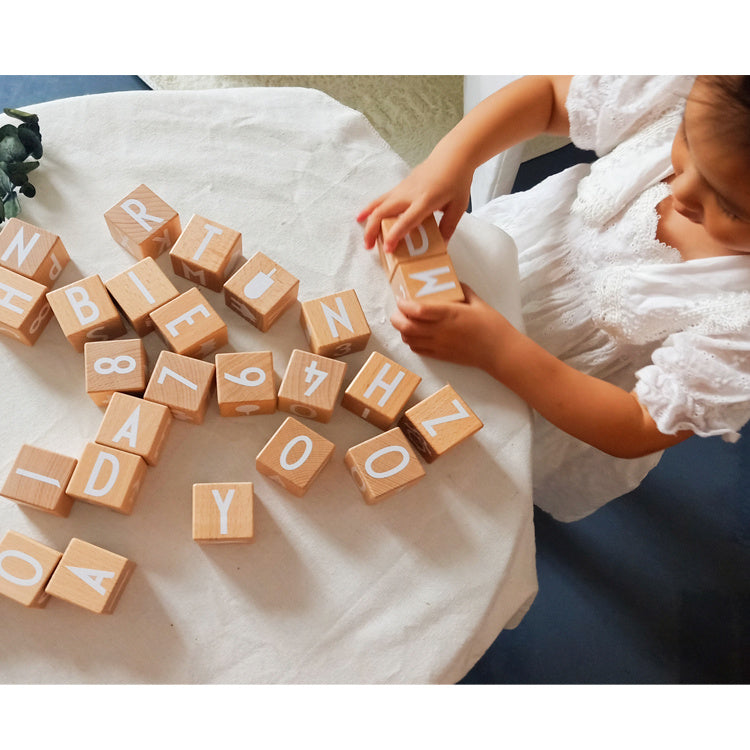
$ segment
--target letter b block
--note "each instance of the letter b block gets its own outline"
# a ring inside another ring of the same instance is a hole
[[[364,349],[370,337],[371,332],[355,291],[352,289],[301,303],[300,323],[307,337],[312,352],[327,357],[338,357]]]
[[[47,287],[52,286],[69,261],[69,256],[62,242],[58,236],[14,217],[8,220],[0,233],[0,266],[15,272]]]
[[[47,288],[43,285],[4,268],[0,268],[0,333],[16,339],[29,346],[35,343],[45,328],[53,314],[46,298]]]
[[[27,607],[41,608],[47,604],[49,596],[45,591],[45,587],[62,557],[61,553],[18,532],[8,531],[0,543],[0,593]]]
[[[202,543],[240,543],[253,542],[253,483],[231,483],[193,484],[193,517],[192,532],[193,540]]]

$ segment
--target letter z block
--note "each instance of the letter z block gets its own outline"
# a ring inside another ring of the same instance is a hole
[[[0,266],[17,273],[50,288],[71,259],[59,236],[14,217],[9,219],[0,233]]]
[[[138,260],[148,257],[155,258],[171,248],[181,232],[179,214],[146,186],[142,184],[104,213],[105,221],[114,240]]]
[[[192,535],[194,541],[202,543],[248,543],[253,541],[253,483],[206,483],[193,485],[193,502]]]
[[[45,607],[50,597],[44,589],[62,557],[62,553],[15,531],[8,531],[0,542],[0,594],[10,598],[27,607],[40,608]]]
[[[300,323],[306,335],[312,352],[327,357],[337,357],[363,350],[369,341],[371,332],[355,291],[352,289],[301,303]]]
[[[383,248],[383,232],[388,230],[397,221],[396,217],[384,218],[381,222],[381,233],[377,239],[380,261],[390,280],[399,264],[446,254],[447,246],[441,234],[437,223],[433,215],[426,218],[422,225],[413,230],[401,240],[392,253],[386,253]]]
[[[46,297],[47,287],[32,280],[4,268],[0,268],[0,333],[16,339],[28,346],[34,345],[52,316],[52,311]]]
[[[85,379],[87,395],[99,406],[106,406],[115,392],[142,394],[146,386],[148,361],[144,345],[140,339],[113,340],[111,341],[87,342],[84,347]]]
[[[274,379],[273,356],[271,351],[256,352],[224,353],[215,355],[217,398],[220,414],[224,416],[252,415],[257,414],[270,414],[276,412],[277,396]]]
[[[418,302],[431,303],[460,302],[465,300],[461,285],[449,256],[444,254],[400,264],[396,267],[391,282],[391,287],[396,297],[410,299]]]
[[[112,614],[135,567],[135,563],[122,556],[79,539],[72,538],[46,588],[47,594],[98,614]]]

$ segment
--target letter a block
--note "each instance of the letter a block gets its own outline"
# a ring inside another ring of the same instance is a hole
[[[77,463],[77,459],[29,445],[23,445],[0,492],[5,497],[28,506],[36,508],[56,516],[68,517],[73,504],[73,498],[67,494],[66,489]]]
[[[59,236],[14,217],[9,219],[0,233],[0,266],[15,272],[47,287],[51,287],[70,260],[69,256]]]
[[[449,256],[445,254],[398,264],[391,280],[391,287],[396,297],[409,299],[419,302],[432,303],[459,302],[465,299],[461,285]]]
[[[215,355],[217,396],[220,414],[224,416],[231,416],[261,414],[270,414],[276,412],[277,398],[273,367],[273,356],[271,351],[224,353]]]
[[[81,280],[47,293],[47,299],[64,334],[76,351],[83,352],[86,341],[115,339],[127,332],[122,319],[99,275],[92,275]]]
[[[395,428],[349,449],[345,455],[344,461],[368,505],[375,504],[418,482],[425,476],[425,472],[416,454],[400,429]]]
[[[86,343],[84,347],[85,378],[87,395],[99,406],[106,406],[115,392],[142,394],[146,386],[147,356],[143,343],[139,338],[122,340],[91,342]]]
[[[193,485],[193,505],[192,534],[193,540],[202,543],[247,543],[253,541],[253,483],[209,483]]]
[[[421,377],[401,366],[378,352],[373,352],[345,391],[342,401],[342,406],[362,418],[382,429],[388,429],[393,425],[409,399],[421,381]]]
[[[383,233],[378,236],[377,241],[381,263],[390,280],[399,264],[446,254],[448,249],[433,215],[428,217],[420,226],[413,230],[401,240],[392,253],[385,253],[383,249]],[[382,232],[387,231],[396,222],[396,218],[383,218],[381,225]]]
[[[122,556],[79,539],[72,538],[46,588],[46,593],[53,596],[98,614],[112,614],[135,567],[135,563]]]
[[[148,257],[155,258],[171,248],[181,232],[180,220],[178,213],[146,186],[142,184],[104,214],[105,221],[114,240],[138,260]]]
[[[46,298],[47,287],[32,280],[4,268],[0,268],[0,333],[16,339],[29,346],[35,343],[52,317],[52,311]]]
[[[256,457],[256,470],[271,478],[295,496],[303,496],[331,458],[335,448],[333,443],[290,416],[284,422]]]
[[[15,531],[8,531],[0,542],[0,593],[27,607],[40,608],[46,606],[49,596],[44,589],[62,557],[62,553]]]
[[[371,332],[355,291],[352,289],[301,303],[300,323],[309,342],[311,351],[322,356],[337,357],[364,349],[370,337]]]
[[[173,352],[186,356],[202,358],[227,344],[228,340],[228,327],[198,289],[194,287],[162,306],[150,315],[158,332]]]
[[[446,385],[438,391],[406,411],[399,422],[399,426],[423,458],[430,463],[483,427],[482,422],[450,385]]]
[[[191,219],[170,251],[170,258],[174,272],[180,276],[217,292],[221,292],[225,283],[242,257],[242,244],[241,233],[224,225],[206,219],[195,214]]]

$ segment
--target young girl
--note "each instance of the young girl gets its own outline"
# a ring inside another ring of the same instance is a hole
[[[501,196],[474,213],[506,230],[518,246],[525,336],[466,286],[464,303],[425,305],[401,299],[391,321],[414,352],[481,368],[523,398],[535,411],[534,472],[535,503],[562,521],[576,520],[637,486],[667,448],[695,434],[735,441],[750,415],[750,76],[658,77],[532,77],[522,78],[497,92],[471,111],[403,182],[371,203],[357,218],[365,224],[365,247],[373,248],[383,217],[399,217],[384,240],[386,252],[433,211],[441,211],[440,232],[449,240],[466,206],[474,169],[495,154],[541,132],[569,134],[576,146],[597,151],[596,162],[574,166],[523,193]]]

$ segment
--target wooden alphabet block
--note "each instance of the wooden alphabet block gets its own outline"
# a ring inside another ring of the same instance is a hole
[[[40,608],[45,607],[50,596],[45,592],[45,587],[62,557],[62,553],[15,531],[8,531],[0,542],[0,594],[10,598],[27,607]]]
[[[367,504],[375,504],[418,482],[425,476],[425,472],[417,456],[400,428],[394,428],[349,449],[345,455],[344,461]]]
[[[112,396],[95,439],[96,444],[119,449],[142,457],[149,466],[155,466],[158,462],[173,420],[171,410],[165,405],[117,392]]]
[[[123,321],[98,273],[47,293],[46,297],[64,334],[76,351],[82,352],[87,341],[116,339],[126,332]]]
[[[76,538],[72,538],[46,588],[47,594],[98,614],[112,614],[135,567],[135,563],[120,555]]]
[[[228,340],[228,329],[226,324],[197,288],[193,287],[151,313],[151,318],[157,331],[173,352],[186,356],[202,358],[227,344]]]
[[[145,348],[141,339],[125,339],[121,340],[88,342],[84,346],[85,378],[87,395],[99,406],[106,406],[115,392],[142,394],[146,386],[148,361]]]
[[[170,256],[173,269],[176,274],[193,282],[217,292],[221,292],[225,283],[242,257],[242,241],[241,232],[194,214],[170,251]]]
[[[0,268],[0,334],[6,335],[19,341],[31,347],[37,340],[52,317],[52,311],[46,297],[47,287],[32,280],[4,268]]]
[[[299,416],[325,423],[330,421],[337,401],[347,367],[346,363],[333,359],[296,349],[292,353],[278,391],[278,409]]]
[[[362,418],[382,429],[388,429],[393,425],[409,399],[420,383],[422,378],[378,352],[373,352],[344,392],[342,406]]]
[[[193,485],[193,501],[192,534],[193,540],[202,543],[247,543],[253,541],[253,485],[250,481],[243,483],[205,483]]]
[[[29,445],[23,445],[20,450],[2,488],[0,494],[17,502],[60,517],[68,517],[73,504],[73,498],[67,494],[66,489],[77,463],[77,459]]]
[[[181,227],[178,213],[146,186],[142,184],[104,213],[105,221],[114,240],[138,260],[148,257],[155,258],[171,248],[181,232]]]
[[[370,337],[371,332],[355,291],[351,289],[345,291],[301,303],[300,323],[305,333],[312,352],[326,357],[338,357],[364,349]]]
[[[154,330],[154,324],[150,317],[150,313],[179,296],[179,291],[157,264],[153,258],[147,257],[104,283],[114,300],[139,336],[144,336]]]
[[[403,238],[392,253],[385,253],[383,247],[383,232],[388,230],[396,222],[397,217],[384,218],[381,223],[381,234],[377,237],[377,242],[381,263],[390,281],[397,266],[401,263],[447,254],[447,247],[434,216],[428,216],[422,224]]]
[[[405,298],[427,303],[459,302],[465,299],[461,285],[450,258],[447,253],[405,263],[398,264],[394,271],[391,281],[391,287],[396,298]]]
[[[403,413],[398,425],[423,458],[430,463],[483,427],[483,423],[449,384]]]
[[[257,352],[225,353],[215,355],[217,397],[220,414],[224,416],[231,416],[261,414],[268,414],[276,412],[277,398],[276,388],[274,380],[273,357],[271,350]]]
[[[335,448],[333,443],[290,416],[283,423],[256,457],[256,470],[271,478],[295,496],[303,496],[331,458]]]
[[[147,468],[145,461],[139,455],[92,443],[87,443],[67,486],[67,494],[74,498],[96,505],[103,506],[126,515],[131,514]]]
[[[55,282],[70,260],[69,256],[59,236],[14,217],[8,219],[0,234],[0,266],[17,273],[47,287],[53,286]]]
[[[261,331],[266,332],[280,316],[296,302],[299,288],[299,280],[261,252],[257,252],[235,272],[224,285],[225,304]]]
[[[144,393],[144,399],[167,406],[175,418],[197,424],[203,424],[215,378],[215,364],[163,350],[159,356]]]

